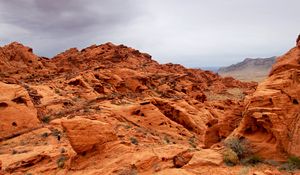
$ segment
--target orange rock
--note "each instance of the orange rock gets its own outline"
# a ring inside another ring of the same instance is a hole
[[[213,150],[208,149],[204,149],[199,151],[198,151],[194,153],[192,159],[183,167],[188,168],[197,167],[201,166],[212,165],[218,166],[222,164],[223,160],[223,155]]]
[[[256,171],[252,174],[255,175],[266,175],[264,172]]]
[[[267,175],[281,175],[281,172],[277,170],[266,170],[263,172]]]
[[[138,174],[152,174],[165,169],[167,174],[188,172],[184,170],[168,170],[174,166],[181,167],[187,164],[192,157],[194,151],[205,145],[209,147],[229,135],[237,126],[241,119],[241,112],[244,107],[241,101],[246,93],[253,91],[256,85],[252,83],[244,83],[231,78],[223,78],[213,72],[186,68],[178,64],[160,64],[152,59],[150,55],[126,46],[109,43],[91,46],[81,50],[72,48],[50,59],[39,57],[33,54],[31,49],[16,42],[0,48],[0,71],[0,81],[12,83],[23,83],[33,103],[28,108],[35,106],[39,118],[43,121],[43,125],[49,128],[52,132],[42,133],[37,136],[42,135],[41,139],[50,138],[42,144],[50,144],[58,149],[50,148],[57,154],[44,161],[32,151],[28,156],[32,154],[29,159],[16,154],[17,161],[12,166],[11,173],[25,171],[24,167],[17,166],[23,159],[26,163],[21,165],[31,169],[33,174],[37,173],[52,174],[57,167],[56,157],[60,146],[72,147],[79,155],[70,154],[70,166],[64,170],[66,174]],[[13,143],[7,142],[6,147],[16,147],[24,141]],[[37,150],[41,141],[36,141],[30,149]],[[2,104],[0,110],[6,110],[6,105]],[[6,160],[3,164],[6,168],[8,164]],[[13,156],[7,154],[8,160]],[[26,127],[35,122],[29,122]],[[38,167],[47,167],[42,170]],[[196,165],[198,160],[194,157]],[[233,94],[228,89],[234,90]],[[28,96],[25,101],[30,101]],[[63,126],[65,132],[61,132]],[[29,148],[25,144],[23,148]],[[0,111],[1,118],[3,113]]]
[[[0,92],[6,92],[0,94],[0,115],[1,119],[0,126],[0,140],[18,135],[30,130],[38,127],[40,122],[37,117],[37,112],[26,90],[18,85],[7,84],[0,82]]]
[[[269,77],[257,87],[255,93],[246,100],[246,105],[247,107],[243,114],[243,119],[235,133],[244,137],[249,140],[258,154],[265,158],[272,159],[283,159],[286,154],[300,156],[300,138],[299,134],[300,122],[299,118],[300,114],[300,56],[299,58],[300,48],[295,47],[283,56],[279,57],[276,63],[273,67]]]
[[[117,140],[115,133],[110,125],[106,123],[94,120],[92,120],[76,117],[77,118],[66,120],[61,121],[63,127],[66,131],[67,135],[69,139],[73,149],[78,153],[83,153],[92,149],[95,145],[99,145],[112,141]]]
[[[166,169],[164,170],[163,170],[159,172],[154,174],[155,175],[195,175],[195,174],[188,171],[184,169]]]

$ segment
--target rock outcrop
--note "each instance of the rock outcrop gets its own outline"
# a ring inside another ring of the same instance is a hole
[[[223,155],[213,150],[208,149],[204,149],[194,153],[193,157],[191,159],[184,167],[188,168],[195,167],[210,165],[216,166],[221,165],[223,161]]]
[[[242,121],[235,133],[249,140],[258,154],[269,159],[281,159],[289,155],[300,156],[300,135],[299,137],[300,129],[300,47],[295,47],[284,55],[278,58],[277,62],[273,67],[268,78],[257,87],[257,89],[253,95],[246,99],[246,109],[244,112]]]
[[[65,129],[71,145],[74,150],[79,154],[90,150],[95,147],[94,146],[103,144],[107,142],[113,141],[117,139],[116,135],[112,128],[113,127],[108,124],[100,121],[91,120],[82,118],[73,118],[75,119],[64,120],[62,121],[62,125],[64,129]]]
[[[190,163],[189,169],[197,169],[197,164],[203,164],[202,168],[206,166],[216,166],[210,164],[220,164],[220,155],[215,152],[209,152],[207,159],[202,161],[195,153],[204,147],[208,148],[226,138],[238,125],[242,118],[241,112],[244,108],[243,100],[246,95],[252,93],[256,87],[256,83],[249,83],[241,82],[230,77],[224,78],[212,72],[198,69],[189,69],[177,64],[160,64],[153,60],[150,55],[126,46],[109,43],[91,46],[81,50],[74,48],[68,50],[50,59],[45,58],[34,55],[31,49],[18,43],[13,43],[0,48],[0,80],[6,89],[1,90],[0,99],[5,96],[0,105],[0,114],[1,118],[8,116],[9,129],[0,133],[5,135],[0,143],[0,158],[3,163],[3,168],[5,173],[64,174],[153,174],[160,172],[173,172],[173,167],[178,167],[178,173],[191,171],[180,169]],[[12,138],[16,134],[22,134],[21,130],[8,130],[15,127],[11,124],[16,121],[17,126],[33,128],[39,124],[39,118],[42,123],[40,129]],[[21,121],[25,121],[25,115],[29,121],[24,125]],[[0,126],[7,127],[1,121]],[[14,104],[14,110],[10,108]]]
[[[0,140],[16,136],[30,130],[34,129],[38,127],[40,122],[37,117],[37,111],[34,106],[29,96],[27,91],[22,87],[18,85],[7,84],[0,82],[0,116],[1,120],[0,125]]]

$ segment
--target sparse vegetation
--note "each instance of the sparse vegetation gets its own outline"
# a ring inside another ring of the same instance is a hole
[[[229,148],[236,153],[239,159],[242,159],[250,155],[251,155],[251,149],[248,142],[245,140],[240,140],[240,139],[236,137],[233,137],[228,139],[225,141],[225,145],[228,149]]]
[[[197,146],[196,142],[195,144],[196,140],[196,138],[197,137],[193,136],[189,138],[189,143],[192,148],[196,148]]]
[[[43,123],[47,123],[48,125],[49,121],[50,123],[51,117],[47,115],[45,117],[44,115],[41,119]]]
[[[166,144],[170,144],[170,140],[168,136],[164,136],[164,140]]]
[[[66,158],[64,155],[61,155],[57,161],[57,164],[58,168],[63,168],[65,164]]]
[[[60,90],[59,89],[55,89],[55,93],[59,95],[61,95],[60,92]]]
[[[130,140],[132,144],[137,145],[138,145],[138,141],[135,137],[131,137]]]
[[[274,166],[278,166],[279,164],[280,163],[274,160],[270,160],[269,159],[262,161],[266,164],[268,164]]]
[[[245,165],[255,165],[259,163],[263,162],[262,158],[256,155],[252,155],[250,156],[245,158],[241,160],[241,163]]]
[[[233,166],[239,163],[239,159],[236,153],[237,152],[235,152],[231,149],[230,148],[226,148],[223,153],[223,157],[224,163],[228,166]]]
[[[41,137],[46,138],[50,135],[46,132],[42,134],[41,133]]]
[[[90,112],[90,109],[87,107],[86,106],[83,110],[84,113],[86,113]]]
[[[287,162],[283,164],[278,168],[281,170],[290,171],[288,172],[294,171],[298,169],[300,169],[300,158],[295,156],[290,156],[287,161]]]
[[[257,155],[254,155],[252,152],[250,145],[245,139],[241,140],[240,139],[236,137],[232,137],[232,138],[227,139],[224,144],[225,144],[226,148],[223,154],[224,161],[226,165],[233,166],[239,163],[240,162],[245,165],[254,165],[263,162],[263,159]]]
[[[132,126],[128,124],[129,125],[124,125],[125,128],[128,129],[132,128]]]
[[[52,135],[55,136],[61,135],[61,131],[60,131],[57,129],[53,129],[52,131]]]

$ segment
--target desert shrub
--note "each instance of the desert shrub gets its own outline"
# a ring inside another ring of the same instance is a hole
[[[245,140],[240,140],[240,139],[236,137],[232,137],[232,138],[227,139],[224,143],[227,148],[229,148],[236,153],[239,159],[245,158],[246,157],[250,155],[251,155],[251,149],[248,142]]]
[[[250,156],[249,156],[241,160],[241,163],[245,165],[255,165],[259,163],[263,162],[263,159],[260,157],[256,155],[252,155]]]
[[[262,158],[257,155],[254,155],[252,152],[251,147],[247,140],[243,139],[242,140],[236,137],[232,137],[230,138],[226,139],[224,143],[227,151],[225,151],[224,158],[224,160],[225,164],[230,165],[235,165],[239,162],[240,162],[245,165],[254,165],[263,162]]]
[[[50,116],[46,116],[48,115],[44,116],[41,118],[41,119],[43,123],[49,123],[50,121]]]
[[[86,106],[83,110],[84,113],[86,113],[90,112],[90,109],[87,107]]]
[[[293,171],[297,169],[300,169],[300,158],[295,156],[290,156],[292,157],[289,157],[286,163],[282,164],[279,168],[280,170]]]
[[[62,135],[61,131],[60,131],[57,129],[53,129],[52,131],[52,135],[57,137]]]
[[[132,126],[128,124],[123,126],[126,128],[124,129],[128,129],[132,128]]]
[[[41,133],[41,137],[46,138],[50,135],[46,132],[45,131],[42,135]]]
[[[59,89],[55,89],[55,93],[60,95],[60,90]]]
[[[224,163],[228,166],[233,166],[239,163],[239,159],[237,154],[232,149],[228,148],[226,148],[223,152],[223,157]]]
[[[191,137],[190,137],[188,141],[189,141],[189,143],[192,148],[196,148],[197,146],[196,142],[196,138],[197,137],[193,136]]]
[[[57,161],[57,165],[59,168],[63,168],[65,164],[66,158],[64,155],[61,155]]]
[[[266,164],[274,166],[279,166],[279,162],[278,162],[274,160],[267,159],[267,160],[262,161]]]
[[[168,136],[164,136],[164,141],[166,144],[170,144],[171,142]]]
[[[135,137],[131,137],[130,140],[132,144],[137,145],[138,145],[138,141]]]

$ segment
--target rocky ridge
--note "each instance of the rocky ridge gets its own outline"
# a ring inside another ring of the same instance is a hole
[[[235,136],[252,141],[257,153],[269,158],[273,153],[264,154],[251,136],[260,133],[260,128],[269,133],[276,133],[263,125],[257,124],[259,129],[253,129],[253,134],[248,135],[248,125],[256,121],[249,111],[253,101],[248,101],[265,88],[261,84],[255,92],[257,84],[241,82],[230,77],[224,78],[209,71],[204,71],[197,69],[188,69],[176,64],[160,64],[153,60],[149,55],[123,45],[115,45],[111,43],[91,46],[81,50],[74,48],[68,50],[50,59],[34,55],[31,49],[18,43],[12,43],[0,48],[0,89],[8,93],[0,94],[0,111],[1,123],[0,162],[2,173],[7,174],[84,174],[199,174],[203,173],[218,174],[225,174],[238,173],[242,167],[226,167],[223,163],[223,141],[229,136]],[[272,145],[295,154],[298,142],[289,143],[284,140],[285,135],[272,134],[278,141]],[[290,54],[286,54],[287,61],[278,62],[278,68],[274,68],[270,77],[275,76],[287,68],[299,69],[295,61],[290,62]],[[296,104],[288,112],[291,119],[295,117]],[[260,170],[274,171],[274,166],[263,165]],[[290,97],[298,99],[296,91],[291,91]],[[297,88],[297,78],[292,81]],[[276,149],[275,151],[285,154],[281,149]],[[277,79],[286,78],[291,76],[282,76]],[[248,173],[258,170],[253,168]],[[293,70],[291,75],[297,77]],[[280,101],[281,97],[273,97]],[[20,111],[16,116],[16,108]],[[265,104],[260,101],[258,105]],[[274,119],[270,118],[271,124]]]
[[[236,131],[242,136],[251,141],[258,153],[270,159],[282,158],[283,160],[288,155],[300,156],[299,127],[300,108],[299,104],[300,100],[300,44],[298,40],[297,46],[289,51],[284,55],[278,58],[277,62],[273,66],[269,76],[266,80],[259,84],[255,93],[246,99],[246,108],[244,112],[243,119],[240,125]]]
[[[277,57],[272,57],[268,58],[247,58],[241,62],[231,65],[227,67],[222,67],[217,71],[220,75],[225,76],[231,76],[239,80],[244,81],[253,81],[260,82],[264,80],[268,75],[272,67],[272,66],[275,62]]]

